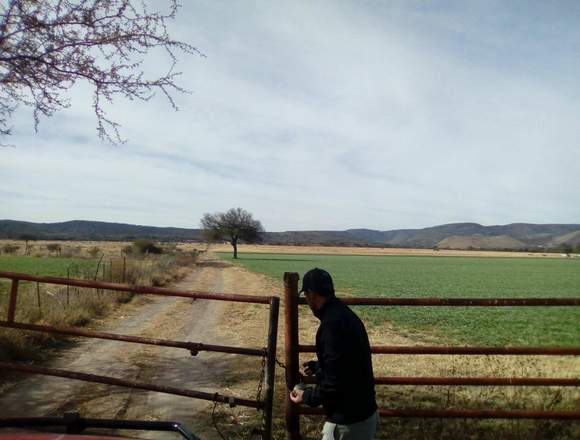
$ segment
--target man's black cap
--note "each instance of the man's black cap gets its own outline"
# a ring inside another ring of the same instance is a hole
[[[299,293],[309,290],[326,297],[333,297],[335,294],[332,278],[328,272],[319,268],[313,268],[304,275],[302,282],[302,287]]]

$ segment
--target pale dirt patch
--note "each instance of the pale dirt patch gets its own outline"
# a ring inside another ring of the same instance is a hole
[[[238,252],[243,253],[299,254],[334,255],[391,256],[451,256],[474,257],[493,257],[566,258],[566,257],[556,253],[535,253],[500,251],[458,250],[444,250],[397,248],[348,247],[332,246],[294,246],[288,245],[280,246],[276,245],[242,244],[238,246]],[[228,244],[211,244],[210,249],[214,252],[232,252],[232,247]],[[199,248],[202,245],[192,245]]]
[[[283,245],[250,244],[239,244],[238,251],[242,253],[269,253],[294,254],[345,255],[378,256],[382,255],[415,256],[451,256],[474,257],[567,258],[558,253],[537,253],[502,251],[468,250],[445,250],[398,248],[328,246],[305,245],[303,246]],[[132,242],[124,241],[68,241],[38,240],[29,242],[30,254],[40,256],[55,254],[47,250],[46,245],[53,243],[61,244],[63,254],[72,250],[85,257],[92,248],[99,248],[99,254],[104,254],[106,258],[123,257],[122,248],[132,245]],[[228,243],[214,243],[210,245],[206,243],[178,242],[165,243],[160,241],[161,245],[169,246],[188,253],[193,250],[203,251],[210,250],[214,252],[232,252],[232,246]],[[23,240],[13,240],[1,239],[0,248],[7,244],[19,246],[18,255],[22,255],[25,247]]]

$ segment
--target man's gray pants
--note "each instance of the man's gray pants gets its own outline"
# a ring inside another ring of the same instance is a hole
[[[337,424],[329,422],[325,422],[322,433],[323,435],[322,440],[373,440],[379,428],[379,421],[378,412],[376,412],[368,418],[362,421],[346,425]]]

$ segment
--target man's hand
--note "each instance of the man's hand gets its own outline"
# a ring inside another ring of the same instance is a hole
[[[297,404],[302,403],[303,400],[304,390],[300,388],[299,388],[297,384],[292,391],[291,391],[289,396],[292,401],[293,402]]]
[[[316,361],[308,361],[303,364],[303,369],[304,375],[309,376],[314,376],[318,367],[318,362]]]

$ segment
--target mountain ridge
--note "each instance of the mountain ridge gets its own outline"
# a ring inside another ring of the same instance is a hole
[[[516,223],[487,226],[472,222],[446,224],[417,229],[376,230],[365,228],[355,228],[342,231],[298,231],[266,232],[264,238],[265,244],[270,244],[368,246],[469,249],[518,249],[551,248],[565,245],[580,246],[580,224],[548,224]],[[84,220],[75,220],[52,223],[39,223],[10,220],[0,220],[0,239],[21,239],[26,236],[31,239],[60,240],[133,240],[139,238],[163,241],[202,241],[202,230],[193,228],[159,227]]]

